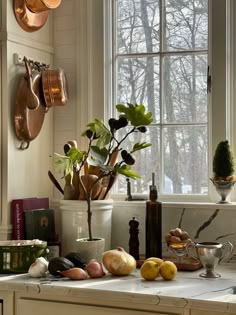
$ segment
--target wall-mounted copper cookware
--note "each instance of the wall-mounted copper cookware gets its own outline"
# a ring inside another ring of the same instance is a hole
[[[63,70],[64,69],[55,69],[51,70],[49,69],[42,72],[42,83],[43,91],[45,102],[47,107],[56,106],[62,106],[66,104],[68,100],[68,92],[67,81],[66,76]]]
[[[61,1],[62,0],[25,0],[27,7],[33,12],[39,12],[46,11],[50,9],[54,9],[58,7],[60,5]]]
[[[21,28],[28,32],[33,32],[38,30],[43,27],[47,20],[49,14],[49,10],[57,8],[60,4],[62,0],[14,0],[14,11],[16,19]]]
[[[24,150],[28,148],[31,141],[37,137],[42,127],[45,116],[46,108],[42,91],[42,86],[41,73],[35,69],[31,70],[28,62],[25,57],[26,74],[22,76],[22,77],[19,83],[16,99],[15,112],[14,120],[15,122],[15,129],[17,138],[21,141],[20,149]],[[29,105],[30,97],[33,102],[33,106]],[[31,74],[33,77],[32,85],[29,83],[32,79]],[[35,103],[35,96],[38,99]],[[35,106],[36,102],[38,102],[38,106]]]

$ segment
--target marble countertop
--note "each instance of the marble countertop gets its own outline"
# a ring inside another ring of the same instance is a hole
[[[221,274],[221,277],[216,279],[206,279],[198,276],[202,270],[192,271],[178,271],[176,278],[172,281],[168,281],[158,278],[154,281],[146,281],[141,278],[139,269],[128,276],[122,277],[118,277],[107,274],[105,277],[97,279],[88,279],[80,281],[70,280],[66,278],[57,278],[50,276],[41,279],[31,278],[28,274],[14,275],[1,275],[0,280],[1,289],[20,291],[26,291],[35,292],[39,294],[51,294],[83,297],[110,300],[122,302],[132,302],[146,304],[156,304],[169,306],[199,308],[221,311],[236,312],[236,263],[227,263],[217,267],[216,271]]]

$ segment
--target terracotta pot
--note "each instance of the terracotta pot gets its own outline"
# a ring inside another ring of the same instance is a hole
[[[67,80],[64,71],[61,69],[54,69],[52,70],[44,70],[42,73],[42,83],[43,91],[45,102],[47,107],[56,106],[62,106],[66,104],[68,100],[68,93]]]

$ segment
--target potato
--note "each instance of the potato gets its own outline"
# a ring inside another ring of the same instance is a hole
[[[165,236],[165,239],[168,244],[171,240],[172,235],[169,233]]]
[[[172,235],[174,235],[175,229],[172,229],[172,231],[171,229],[169,233]]]
[[[182,240],[186,240],[190,237],[189,236],[188,232],[184,231],[183,230],[181,237]]]
[[[181,237],[182,233],[182,230],[180,228],[176,228],[173,233],[174,236]]]
[[[174,236],[172,236],[171,239],[171,243],[177,243],[181,242],[181,241],[180,237]]]

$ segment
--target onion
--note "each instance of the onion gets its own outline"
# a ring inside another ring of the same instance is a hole
[[[136,268],[136,261],[133,256],[126,252],[123,248],[119,247],[116,249],[110,250],[103,253],[102,262],[105,267],[111,274],[115,275],[124,276],[129,274],[135,270]]]
[[[90,260],[86,267],[87,272],[90,277],[93,278],[99,278],[104,276],[105,274],[105,272],[104,272],[101,264],[94,259],[93,259],[91,260]]]
[[[72,280],[83,280],[87,278],[87,273],[81,268],[72,268],[64,271],[58,272],[62,275]]]

